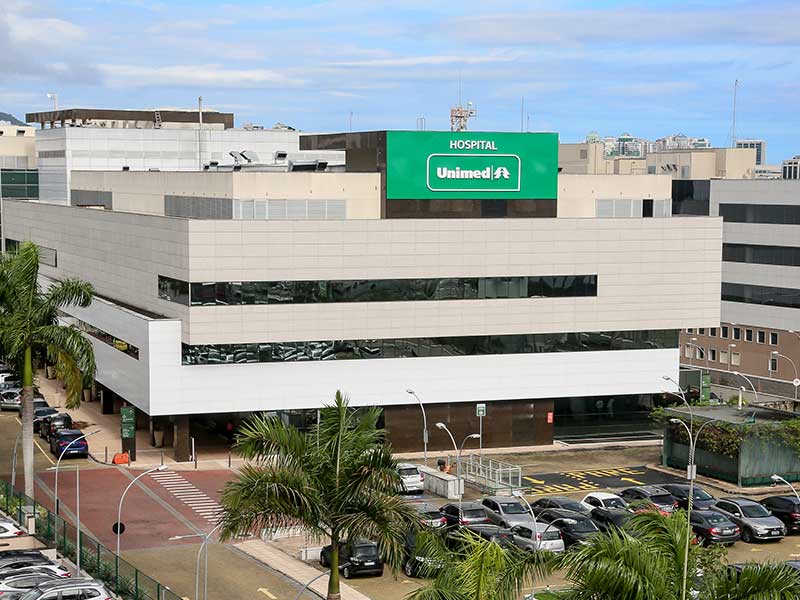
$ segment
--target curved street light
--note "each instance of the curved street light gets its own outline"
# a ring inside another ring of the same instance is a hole
[[[750,386],[754,394],[755,399],[755,403],[758,404],[759,402],[758,397],[758,393],[752,381],[748,377],[741,373],[737,371],[734,371],[734,375],[742,377]]]
[[[785,479],[777,474],[774,474],[770,477],[774,484],[781,482],[788,486],[792,490],[798,501],[800,501],[800,495],[795,487]]]
[[[794,391],[794,399],[797,400],[798,398],[798,385],[794,385],[794,381],[798,381],[798,369],[796,363],[788,356],[783,354],[776,350],[771,352],[772,356],[784,358],[790,363],[793,368],[794,372],[794,379],[793,383]]]
[[[121,512],[124,499],[130,488],[141,478],[151,473],[158,471],[164,471],[168,468],[165,464],[152,468],[140,474],[130,482],[121,495],[118,507],[118,513],[116,537],[116,555],[121,558],[120,553],[120,541],[122,523],[121,522]]]
[[[457,467],[457,475],[459,482],[459,498],[458,502],[459,516],[459,520],[461,517],[461,508],[463,492],[463,481],[461,477],[461,455],[465,444],[468,439],[478,439],[482,436],[477,433],[468,434],[462,441],[460,448],[456,445],[455,439],[445,423],[441,422],[437,422],[435,426],[439,429],[446,431],[450,438],[456,453]]]
[[[207,547],[210,537],[223,525],[224,521],[220,521],[210,532],[204,533],[188,534],[169,537],[168,541],[173,541],[197,537],[202,537],[203,541],[198,551],[196,562],[195,593],[195,600],[199,600],[199,582],[200,564],[201,556],[204,556],[204,584],[203,599],[207,600],[208,566],[208,554]]]
[[[428,464],[428,443],[429,433],[428,431],[426,414],[423,403],[419,397],[413,389],[406,389],[406,393],[413,396],[418,402],[422,412],[423,420],[423,435],[424,457],[424,462],[427,467]]]
[[[59,456],[56,463],[55,470],[54,496],[54,500],[56,515],[58,515],[60,506],[59,504],[58,487],[58,483],[59,469],[61,461],[66,454],[69,448],[76,442],[98,433],[102,430],[95,430],[95,431],[85,434],[69,442]]]

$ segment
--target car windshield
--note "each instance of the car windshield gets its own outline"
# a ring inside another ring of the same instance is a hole
[[[704,490],[695,488],[693,491],[693,500],[713,500],[713,497]]]
[[[501,502],[500,504],[503,513],[508,514],[523,514],[527,513],[527,509],[523,507],[520,503],[516,502]]]
[[[594,522],[588,519],[583,518],[579,519],[574,519],[577,523],[568,525],[569,529],[574,532],[581,533],[587,533],[591,532],[598,531],[598,529],[594,523]]]
[[[483,509],[465,509],[461,512],[463,512],[463,518],[485,518],[485,513]]]
[[[586,508],[582,504],[578,502],[572,502],[569,501],[560,503],[560,508],[577,512],[585,512]]]
[[[414,467],[410,467],[408,468],[400,468],[399,471],[400,476],[404,477],[415,476],[419,475],[418,469]]]
[[[622,500],[618,498],[607,498],[605,502],[606,507],[615,508],[626,508],[626,503]]]
[[[650,497],[651,502],[658,505],[672,505],[674,502],[674,498],[668,494],[662,495],[654,495]]]
[[[712,525],[716,525],[721,524],[727,522],[727,519],[722,515],[718,515],[710,515],[706,517],[707,522]]]
[[[372,545],[363,545],[354,547],[353,555],[357,557],[364,558],[376,558],[378,555],[378,550],[376,546]]]
[[[741,506],[742,513],[747,517],[753,518],[757,518],[770,516],[770,513],[762,506],[758,504],[748,504]]]

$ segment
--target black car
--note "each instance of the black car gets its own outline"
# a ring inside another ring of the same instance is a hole
[[[47,417],[58,413],[58,410],[48,406],[37,408],[34,409],[34,421],[33,426],[34,432],[39,432],[44,419]]]
[[[705,510],[692,510],[690,522],[693,530],[700,542],[707,545],[713,543],[732,544],[741,539],[739,527],[725,516],[717,511]]]
[[[435,528],[444,527],[447,523],[447,521],[438,507],[430,503],[424,502],[414,502],[408,504],[417,512],[422,524],[428,527]]]
[[[356,575],[382,575],[384,565],[379,552],[378,545],[374,542],[366,540],[360,540],[351,542],[340,542],[339,546],[338,567],[346,579]],[[326,545],[320,552],[320,564],[324,567],[329,567],[331,563],[331,545]]]
[[[66,429],[72,429],[73,423],[71,416],[67,413],[60,413],[47,417],[43,422],[44,432],[40,426],[40,434],[45,440],[50,441],[53,436],[60,431]]]
[[[459,510],[459,504],[450,504],[444,505],[441,509],[441,513],[445,518],[447,522],[447,526],[469,525],[486,523],[490,522],[483,506],[477,503],[471,502],[462,502]]]
[[[435,575],[442,565],[437,561],[421,554],[418,550],[418,533],[412,530],[407,535],[403,546],[404,553],[403,572],[408,577],[415,577],[422,576],[431,577]]]
[[[787,529],[791,532],[800,530],[800,501],[794,495],[781,495],[768,497],[762,500],[761,503],[786,525]]]
[[[660,486],[654,485],[644,485],[627,488],[621,492],[620,496],[628,502],[634,511],[641,510],[651,510],[655,508],[663,514],[670,514],[677,508],[678,504],[675,498],[667,490]]]
[[[567,548],[575,544],[585,543],[589,537],[599,532],[598,526],[587,515],[574,511],[559,509],[545,509],[536,517],[540,522],[548,524],[553,523],[553,527],[558,529],[561,533]]]
[[[546,509],[562,509],[580,513],[587,516],[591,513],[590,509],[585,505],[579,501],[568,497],[561,496],[541,497],[531,504],[534,514],[538,515],[541,512]]]
[[[670,483],[668,484],[661,484],[659,487],[663,488],[673,496],[677,502],[679,507],[685,510],[688,508],[688,500],[689,484]],[[693,488],[692,501],[692,509],[705,510],[714,504],[716,499],[710,494],[696,484]]]
[[[604,508],[596,507],[591,512],[590,517],[601,531],[607,532],[613,529],[622,529],[633,515],[629,510],[618,508]]]

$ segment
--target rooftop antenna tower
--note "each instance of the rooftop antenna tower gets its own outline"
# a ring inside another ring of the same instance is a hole
[[[472,102],[467,102],[466,106],[462,106],[461,81],[461,73],[459,70],[458,89],[458,104],[450,109],[450,115],[451,131],[455,132],[466,131],[468,127],[468,120],[477,116],[477,112]]]
[[[737,94],[739,83],[737,78],[734,85],[733,104],[732,124],[731,135],[731,146],[732,148],[736,147],[736,122]]]

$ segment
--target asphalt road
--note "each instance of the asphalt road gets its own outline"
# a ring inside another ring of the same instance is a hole
[[[561,495],[581,492],[585,493],[595,490],[620,490],[632,486],[676,482],[682,482],[682,479],[650,469],[645,466],[620,466],[589,470],[578,470],[550,473],[532,473],[524,472],[523,481],[529,486],[526,491],[530,495]]]

